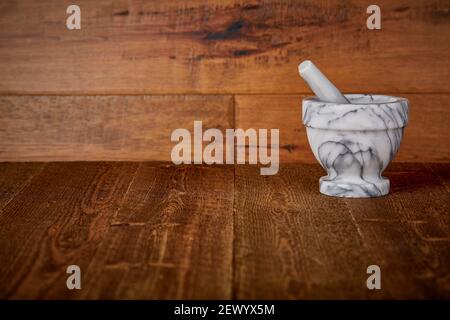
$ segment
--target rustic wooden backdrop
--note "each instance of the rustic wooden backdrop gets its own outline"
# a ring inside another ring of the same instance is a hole
[[[205,127],[280,128],[280,157],[283,162],[310,162],[314,160],[307,144],[305,132],[300,120],[301,99],[310,92],[297,73],[298,62],[311,58],[345,93],[381,93],[404,96],[411,100],[410,123],[396,161],[448,162],[450,158],[449,130],[450,74],[450,1],[377,1],[382,13],[382,30],[366,29],[367,7],[374,1],[364,0],[342,1],[239,1],[235,0],[179,1],[80,0],[74,1],[48,0],[1,0],[0,5],[0,161],[64,160],[170,160],[170,133],[177,127],[191,128],[194,120],[203,120]],[[66,7],[74,2],[81,7],[81,30],[66,30]]]

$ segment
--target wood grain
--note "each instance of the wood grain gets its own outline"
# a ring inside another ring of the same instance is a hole
[[[69,291],[66,286],[66,269],[69,265],[78,264],[82,270],[86,270],[98,246],[105,234],[124,197],[139,164],[132,163],[93,163],[50,163],[11,201],[0,212],[0,297],[5,298],[74,298],[78,295],[77,291]],[[18,168],[24,165],[18,164]]]
[[[235,290],[237,299],[283,299],[326,298],[347,296],[351,297],[366,296],[368,290],[364,288],[365,280],[365,269],[360,268],[367,262],[367,257],[361,246],[361,239],[344,203],[340,201],[333,201],[322,196],[317,191],[317,180],[322,171],[316,166],[303,166],[294,167],[283,166],[277,176],[260,176],[258,169],[250,166],[237,166],[236,171],[235,207],[237,212],[235,226],[235,261],[236,265]]]
[[[11,200],[29,183],[32,178],[42,170],[45,165],[41,163],[25,163],[21,164],[9,163],[0,163],[0,211]]]
[[[424,166],[428,169],[432,171],[438,178],[445,187],[448,192],[450,192],[450,163],[442,163],[438,164],[424,164]]]
[[[230,96],[173,96],[0,96],[0,161],[101,160],[147,160],[170,161],[171,150],[176,143],[170,141],[171,132],[177,128],[187,128],[192,134],[194,120],[202,120],[204,129],[217,128],[223,132],[227,128],[280,128],[280,161],[288,163],[295,162],[316,163],[307,141],[305,129],[301,121],[301,100],[303,96],[291,95],[238,95],[234,99]],[[450,102],[450,94],[406,94],[410,102],[410,122],[405,131],[405,136],[395,161],[405,162],[443,162],[450,161],[450,146],[447,142],[450,138],[448,124],[450,120],[447,106]],[[233,100],[236,106],[233,111]]]
[[[450,293],[449,271],[450,261],[450,197],[448,192],[442,185],[438,177],[427,170],[420,164],[411,165],[397,164],[387,174],[391,181],[392,191],[390,196],[371,201],[370,205],[360,199],[350,200],[345,201],[358,228],[362,238],[364,247],[370,252],[370,259],[379,265],[383,273],[383,286],[388,298],[414,299],[449,297]],[[448,167],[439,164],[440,172],[449,174]]]
[[[82,298],[173,298],[187,299],[198,298],[231,298],[233,220],[233,167],[178,167],[154,164],[122,163],[91,163],[51,163],[19,194],[0,213],[0,293],[3,298],[77,299]],[[73,264],[80,266],[82,273],[82,290],[69,291],[66,286],[66,267]],[[18,170],[24,166],[18,163]]]
[[[81,0],[77,2],[82,11],[81,30],[67,31],[65,10],[71,1],[47,0],[7,0],[0,3],[0,94],[113,94],[224,93],[228,94],[263,93],[304,93],[309,91],[297,74],[297,66],[300,60],[312,58],[343,91],[383,93],[402,92],[449,92],[450,80],[449,1],[378,1],[382,14],[382,29],[373,31],[366,28],[367,8],[372,2],[364,0],[341,1],[283,0],[268,1],[238,0],[213,1],[179,0],[173,1]]]
[[[178,128],[186,128],[193,134],[194,119],[203,121],[203,130],[210,128],[217,128],[223,131],[227,128],[233,128],[233,101],[231,96],[174,96],[0,96],[0,161],[37,161],[68,160],[72,161],[83,160],[136,160],[171,161],[171,151],[176,142],[171,142],[172,131]]]
[[[82,298],[94,298],[109,299],[113,298],[150,299],[230,299],[232,295],[233,225],[233,167],[229,166],[218,167],[190,166],[175,167],[171,165],[164,165],[157,167],[151,164],[142,164],[128,193],[127,198],[111,225],[108,235],[98,249],[86,274],[86,289]]]
[[[261,176],[257,166],[177,166],[154,163],[106,163],[102,162],[68,163],[48,163],[24,185],[0,211],[0,293],[2,298],[127,299],[309,299],[450,298],[450,230],[449,185],[450,169],[447,164],[430,164],[394,163],[387,173],[392,185],[392,194],[374,199],[340,199],[319,195],[318,178],[325,173],[318,165],[300,164],[284,164],[277,176]],[[0,173],[0,185],[2,193],[13,186],[20,171],[29,176],[30,164],[14,163]],[[72,264],[80,265],[82,272],[82,291],[71,291],[66,288],[66,267]],[[382,290],[371,291],[366,288],[367,267],[373,264],[381,266]]]
[[[235,258],[236,268],[235,285],[236,297],[240,299],[254,299],[277,298],[284,299],[319,298],[323,299],[362,298],[437,298],[450,297],[449,274],[450,267],[449,194],[439,179],[429,170],[418,164],[393,165],[387,175],[391,178],[392,195],[375,199],[338,199],[320,195],[318,191],[318,178],[324,173],[315,165],[296,165],[284,165],[278,176],[260,176],[257,168],[248,166],[236,167],[235,206],[237,212],[235,226]],[[373,264],[380,265],[382,274],[382,290],[371,291],[366,289],[367,267]],[[448,175],[448,167],[438,166],[442,170]]]
[[[308,143],[305,128],[302,123],[301,116],[301,106],[303,95],[289,95],[285,96],[275,95],[237,95],[235,99],[236,109],[235,113],[236,127],[247,128],[280,128],[280,161],[289,163],[296,162],[316,163]],[[450,133],[448,126],[450,115],[448,108],[450,101],[450,94],[398,94],[409,99],[410,107],[409,118],[409,124],[405,130],[405,135],[395,161],[400,162],[450,162],[450,157]]]

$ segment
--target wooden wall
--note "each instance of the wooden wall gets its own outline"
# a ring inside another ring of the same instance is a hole
[[[305,132],[300,119],[301,98],[311,93],[297,73],[298,62],[311,58],[344,92],[364,93],[369,92],[404,96],[410,99],[411,121],[396,161],[450,162],[449,125],[450,75],[450,1],[377,1],[382,13],[382,30],[367,30],[366,25],[368,0],[338,1],[263,1],[211,0],[207,1],[49,0],[1,0],[0,5],[0,161],[67,160],[170,160],[170,132],[179,127],[192,128],[194,120],[203,120],[205,127],[230,128],[280,128],[280,159],[285,162],[310,162],[314,160],[307,144]],[[67,6],[73,3],[81,6],[81,30],[68,31],[65,24]]]

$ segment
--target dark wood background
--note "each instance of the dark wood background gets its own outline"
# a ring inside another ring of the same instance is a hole
[[[449,134],[450,68],[450,1],[377,1],[382,13],[382,30],[367,30],[366,25],[368,0],[338,1],[135,1],[121,0],[75,1],[81,8],[81,30],[68,31],[66,27],[66,9],[73,1],[41,0],[2,0],[0,4],[0,161],[93,160],[170,160],[170,133],[177,127],[192,128],[193,120],[203,120],[205,127],[280,128],[280,154],[282,162],[315,162],[307,144],[305,132],[300,119],[301,98],[310,92],[297,73],[298,62],[310,58],[346,93],[379,93],[403,96],[410,99],[410,123],[396,161],[425,162],[448,162],[450,158]]]
[[[450,201],[450,165],[430,162],[450,162],[449,126],[450,78],[450,1],[376,1],[382,12],[382,31],[366,29],[367,8],[373,1],[247,1],[227,0],[185,1],[79,0],[82,30],[66,30],[66,9],[73,1],[57,0],[0,0],[0,196],[0,298],[118,298],[239,299],[446,298],[450,297],[449,267]],[[407,97],[410,101],[410,123],[396,161],[413,163],[393,163],[385,174],[392,182],[391,195],[374,199],[338,199],[319,195],[317,181],[323,173],[310,151],[300,116],[301,97],[312,94],[297,73],[298,62],[312,59],[344,93],[380,93]],[[170,164],[171,132],[178,127],[192,129],[193,120],[202,120],[205,128],[280,128],[280,159],[285,162],[276,176],[260,176],[258,166],[176,166]],[[75,263],[83,269],[83,290],[67,290],[65,269]],[[379,264],[383,271],[382,290],[366,290],[367,265]],[[94,160],[99,162],[51,162],[60,160]],[[130,162],[105,162],[101,160],[134,160]]]

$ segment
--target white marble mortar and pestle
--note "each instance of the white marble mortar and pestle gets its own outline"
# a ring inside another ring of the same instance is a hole
[[[381,175],[396,154],[401,142],[404,128],[408,122],[408,100],[404,98],[382,95],[360,94],[348,94],[344,96],[319,70],[311,61],[304,61],[299,66],[299,72],[301,76],[308,84],[316,96],[303,99],[302,110],[303,122],[306,128],[308,140],[315,157],[329,175],[320,178],[320,192],[327,195],[341,197],[361,198],[382,196],[389,193],[390,185],[389,180]]]

